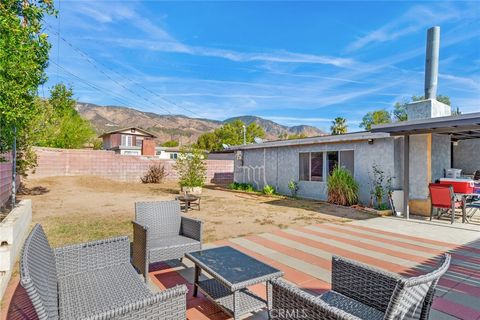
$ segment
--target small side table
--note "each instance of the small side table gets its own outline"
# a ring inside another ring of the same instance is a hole
[[[200,202],[201,198],[202,197],[188,194],[184,195],[178,196],[174,199],[180,201],[180,203],[184,208],[183,207],[185,214],[190,209],[196,208],[200,211]]]

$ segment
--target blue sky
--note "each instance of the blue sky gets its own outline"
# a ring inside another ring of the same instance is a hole
[[[347,118],[350,131],[356,131],[361,118],[367,111],[384,108],[391,110],[394,103],[413,95],[422,95],[426,30],[433,25],[441,26],[439,94],[450,95],[454,107],[458,106],[464,113],[480,111],[480,2],[396,2],[329,2],[215,1],[211,2],[153,1],[79,1],[57,0],[58,18],[48,18],[46,31],[52,44],[51,63],[47,71],[50,80],[40,91],[46,95],[49,87],[60,81],[73,85],[77,100],[104,105],[121,105],[162,114],[168,113],[222,120],[229,117],[241,115],[257,115],[288,125],[309,124],[327,130],[333,117],[340,116]]]

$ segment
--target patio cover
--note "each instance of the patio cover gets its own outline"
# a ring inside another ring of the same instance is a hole
[[[404,184],[403,188],[404,194],[404,214],[405,218],[409,218],[409,155],[409,140],[410,135],[425,134],[430,133],[450,135],[452,141],[480,138],[480,112],[451,116],[410,120],[401,122],[372,126],[371,133],[388,133],[392,136],[404,136],[404,167],[403,178]]]
[[[401,136],[418,134],[433,133],[451,135],[452,141],[480,138],[480,112],[472,113],[460,115],[422,119],[418,119],[387,124],[373,126],[371,130],[372,133],[382,132],[386,133],[390,133],[391,136]]]

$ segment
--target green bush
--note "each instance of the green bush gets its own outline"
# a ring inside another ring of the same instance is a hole
[[[274,187],[269,185],[265,185],[263,189],[263,193],[266,195],[271,195],[275,194],[275,189]]]
[[[234,182],[230,184],[229,184],[228,188],[234,190],[238,190],[250,192],[254,192],[255,190],[254,186],[252,184],[246,183],[242,183]]]
[[[288,184],[288,187],[291,193],[292,197],[296,198],[299,188],[298,182],[293,179],[291,179]]]
[[[359,186],[349,171],[343,168],[337,166],[329,177],[327,182],[328,192],[328,202],[341,205],[348,206],[358,203],[358,196]]]
[[[243,190],[247,192],[254,192],[255,190],[254,186],[253,185],[248,183],[244,183],[243,185],[242,183],[242,189],[240,190]]]

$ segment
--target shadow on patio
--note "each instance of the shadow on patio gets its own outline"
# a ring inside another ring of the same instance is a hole
[[[348,223],[336,224],[328,223],[278,230],[274,232],[220,241],[205,246],[205,248],[228,245],[283,271],[286,280],[315,295],[321,294],[330,288],[331,264],[331,255],[339,255],[389,271],[408,276],[423,274],[435,267],[439,256],[446,252],[452,253],[452,264],[446,275],[440,280],[431,312],[431,319],[480,319],[480,307],[478,303],[480,296],[480,233],[478,239],[457,244],[440,241],[433,237],[421,237],[417,236],[425,224],[409,223],[410,233],[389,231],[384,228],[373,227],[371,220],[356,223]],[[224,313],[200,294],[196,298],[192,296],[193,265],[187,258],[182,263],[174,261],[152,265],[150,269],[150,278],[157,291],[180,284],[186,284],[189,290],[187,297],[187,319],[228,319]],[[8,310],[8,315],[4,314],[2,319],[36,319],[24,291],[19,285],[17,280],[10,285],[11,301],[7,298],[4,310]],[[257,285],[250,288],[257,294],[265,298],[265,285]],[[266,312],[259,312],[248,319],[264,319]],[[466,231],[449,228],[450,232],[460,234]],[[380,222],[386,223],[389,219],[381,219]]]

